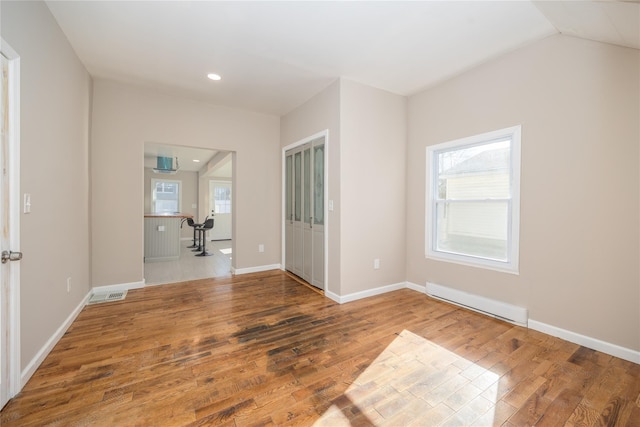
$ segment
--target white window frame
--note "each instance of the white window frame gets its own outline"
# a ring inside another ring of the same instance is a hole
[[[521,153],[521,125],[511,127],[433,145],[426,148],[426,171],[425,242],[425,257],[430,259],[477,267],[515,274],[519,274],[519,241],[520,209],[520,175]],[[475,256],[458,254],[436,250],[437,210],[436,206],[438,178],[438,168],[435,163],[439,152],[465,148],[474,145],[482,145],[496,140],[511,138],[510,160],[511,172],[511,194],[508,220],[507,261],[501,261]]]
[[[159,182],[164,182],[173,183],[177,184],[178,188],[178,207],[177,212],[182,212],[182,181],[178,180],[160,179],[151,179],[151,205],[152,213],[159,213],[156,208],[157,195],[156,190],[156,184]]]

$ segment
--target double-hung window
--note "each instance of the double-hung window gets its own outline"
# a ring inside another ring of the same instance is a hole
[[[152,209],[153,213],[176,213],[181,211],[181,181],[172,180],[151,179],[152,193]]]
[[[489,268],[518,274],[519,234],[520,150],[521,126],[509,128],[431,146],[427,147],[426,248],[427,258]]]

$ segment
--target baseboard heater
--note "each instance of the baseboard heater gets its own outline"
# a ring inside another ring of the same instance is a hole
[[[436,284],[427,282],[426,287],[426,292],[429,296],[497,318],[522,326],[527,326],[528,320],[528,314],[527,309],[521,307],[454,289]]]

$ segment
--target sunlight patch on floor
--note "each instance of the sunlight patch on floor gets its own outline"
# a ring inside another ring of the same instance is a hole
[[[428,426],[493,425],[494,414],[499,376],[407,330],[403,330],[398,336],[353,383],[340,398],[334,400],[334,404],[315,422],[314,426],[351,426],[353,422],[382,426]]]

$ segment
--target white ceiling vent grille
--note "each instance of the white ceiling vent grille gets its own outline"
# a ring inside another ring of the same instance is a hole
[[[125,299],[127,292],[126,290],[122,291],[117,291],[105,293],[97,293],[92,295],[87,305],[116,301],[120,301]]]

